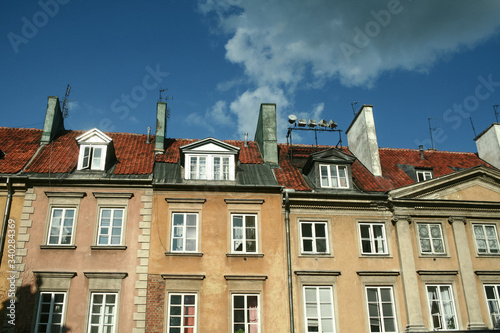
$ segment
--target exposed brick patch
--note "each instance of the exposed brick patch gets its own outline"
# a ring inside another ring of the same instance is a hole
[[[148,275],[147,295],[146,314],[146,333],[160,333],[164,332],[164,321],[165,293],[165,282],[161,275]]]

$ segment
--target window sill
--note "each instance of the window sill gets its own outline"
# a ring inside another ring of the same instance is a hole
[[[127,248],[127,246],[111,246],[95,245],[90,246],[91,250],[126,250]]]
[[[360,256],[360,258],[392,258],[393,256],[389,254],[375,254],[365,253],[361,253]]]
[[[165,252],[165,256],[183,256],[198,257],[202,257],[203,255],[203,253],[195,252]]]
[[[302,253],[298,256],[301,258],[321,257],[326,257],[330,258],[333,257],[333,254],[329,253]]]
[[[72,250],[76,249],[76,245],[53,245],[43,244],[45,245],[40,245],[40,249],[59,249],[68,250]]]
[[[260,258],[264,257],[264,254],[260,253],[226,253],[226,256],[229,257],[243,257],[248,258],[246,257],[253,258]]]
[[[450,255],[446,254],[428,253],[420,253],[419,257],[422,258],[450,258]]]
[[[490,257],[494,258],[493,257],[497,258],[500,257],[500,253],[478,253],[477,252],[476,257],[480,258],[483,257]]]

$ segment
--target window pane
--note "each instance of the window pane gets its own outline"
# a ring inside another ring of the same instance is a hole
[[[301,226],[302,232],[302,236],[305,237],[312,237],[312,224],[310,223],[302,223]]]
[[[320,168],[321,182],[321,186],[324,187],[328,187],[329,185],[329,181],[328,168],[326,165],[322,165]]]

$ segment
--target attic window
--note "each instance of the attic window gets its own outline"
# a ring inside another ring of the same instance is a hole
[[[347,166],[343,165],[326,165],[322,164],[319,166],[320,170],[321,187],[326,188],[349,188],[347,172]]]
[[[235,181],[235,164],[237,160],[237,155],[239,152],[239,148],[213,138],[207,138],[202,140],[191,143],[180,148],[184,156],[184,178],[188,180],[204,180],[231,181]]]
[[[107,146],[82,145],[80,148],[79,169],[80,170],[88,169],[93,170],[104,170],[104,163],[106,155],[107,150]]]
[[[77,169],[80,170],[106,170],[110,165],[110,164],[115,158],[112,139],[102,132],[97,129],[93,129],[76,138],[77,143],[80,147]]]
[[[421,182],[432,179],[433,177],[432,171],[428,170],[416,170],[417,181],[420,182]]]
[[[0,151],[0,159],[2,159],[5,155],[5,154],[1,149]]]

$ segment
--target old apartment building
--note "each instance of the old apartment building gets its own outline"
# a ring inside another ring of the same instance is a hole
[[[9,220],[15,221],[16,321],[16,327],[8,326],[9,283],[4,277],[0,284],[3,305],[4,331],[37,332],[370,332],[492,331],[500,328],[500,256],[498,230],[500,226],[500,124],[493,124],[476,138],[478,154],[378,147],[372,106],[363,105],[347,130],[347,146],[296,145],[277,143],[275,104],[262,104],[256,123],[255,140],[193,139],[165,138],[166,103],[158,102],[156,136],[90,131],[65,130],[57,98],[49,96],[44,130],[0,128],[0,208],[5,208],[6,240],[9,235]],[[0,271],[4,276],[11,271],[6,241]]]

